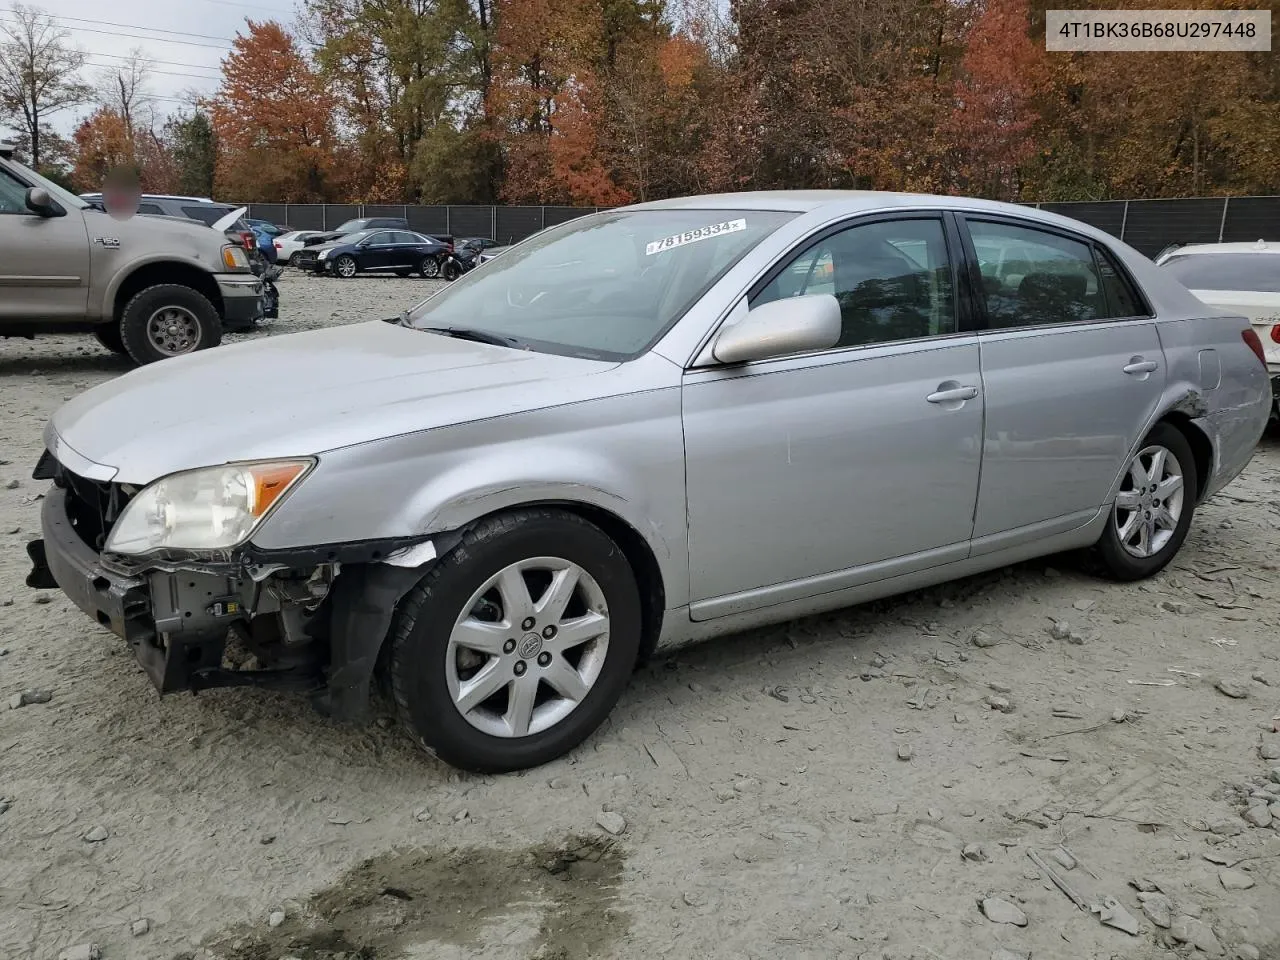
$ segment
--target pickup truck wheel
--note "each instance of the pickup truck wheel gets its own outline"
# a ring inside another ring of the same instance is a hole
[[[128,302],[121,315],[120,326],[122,342],[129,356],[140,365],[218,345],[221,341],[222,329],[217,311],[207,298],[192,288],[176,284],[160,284],[143,289]]]
[[[1132,581],[1155,575],[1171,561],[1185,541],[1193,515],[1198,481],[1194,459],[1189,443],[1181,432],[1171,424],[1159,423],[1144,439],[1128,467],[1103,533],[1094,550],[1094,562],[1102,574],[1116,580]]]
[[[462,542],[431,569],[403,600],[389,633],[391,687],[400,717],[422,747],[454,766],[478,772],[508,772],[547,763],[574,748],[597,728],[618,700],[634,667],[641,642],[641,608],[636,578],[622,551],[603,531],[574,514],[550,509],[529,509],[488,518],[466,534]]]
[[[95,337],[104,348],[116,354],[127,355],[127,351],[124,344],[120,327],[114,322],[97,326],[93,332]]]

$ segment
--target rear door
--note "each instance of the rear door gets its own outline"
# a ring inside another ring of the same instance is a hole
[[[1160,401],[1167,372],[1153,317],[1130,278],[1104,248],[1087,237],[1021,219],[972,215],[960,217],[982,327],[978,335],[985,402],[982,470],[974,530],[975,555],[1070,529],[1088,520],[1102,505]]]
[[[90,248],[83,213],[78,209],[67,209],[64,216],[42,217],[25,207],[28,184],[0,165],[0,320],[42,320],[81,319],[85,316],[90,275]]]

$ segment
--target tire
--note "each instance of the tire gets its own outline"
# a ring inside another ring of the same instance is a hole
[[[1092,564],[1102,575],[1121,581],[1134,581],[1152,576],[1164,568],[1175,556],[1185,540],[1192,520],[1199,480],[1192,449],[1182,432],[1167,422],[1156,425],[1140,444],[1138,454],[1129,465],[1119,494],[1109,513],[1106,528],[1093,551]],[[1152,491],[1148,487],[1138,494],[1139,500],[1125,494],[1134,494],[1135,467],[1164,490]],[[1153,533],[1143,531],[1146,515],[1162,513],[1167,518],[1173,515],[1173,523],[1155,524]],[[1149,451],[1164,451],[1164,459],[1160,478],[1149,478],[1149,472],[1155,466]],[[1122,533],[1136,513],[1136,526],[1126,537]],[[1174,473],[1182,479],[1175,489],[1172,483]],[[1142,556],[1144,549],[1152,552]],[[1163,491],[1170,496],[1159,496]]]
[[[461,269],[456,262],[452,260],[447,260],[443,267],[442,274],[445,280],[451,282],[461,275]]]
[[[94,329],[93,333],[98,342],[106,349],[115,354],[128,355],[122,337],[121,330],[118,324],[112,323],[99,325]]]
[[[550,509],[530,509],[487,518],[466,534],[461,543],[435,565],[402,601],[389,632],[391,689],[401,721],[424,749],[450,764],[470,771],[496,773],[530,768],[551,761],[576,747],[598,727],[618,700],[635,665],[641,641],[641,606],[635,575],[621,550],[603,531],[574,514]],[[556,624],[578,621],[574,636],[591,636],[560,651],[546,624],[513,623],[510,638],[500,626],[493,634],[475,614],[506,617],[504,594],[496,586],[476,604],[477,593],[501,572],[510,577],[513,563],[532,563],[529,578],[516,574],[536,603],[549,579],[537,563],[573,565],[578,573],[565,618],[556,617]],[[496,686],[464,713],[450,689],[460,691],[484,671],[494,672]],[[474,633],[493,649],[483,655],[453,641],[466,613]],[[603,633],[596,634],[585,628],[593,610],[603,610]],[[529,704],[537,697],[539,711],[518,711],[516,695],[524,690]],[[507,720],[524,716],[529,726]],[[548,676],[567,686],[553,688]]]
[[[349,279],[355,276],[359,269],[358,264],[352,256],[348,255],[343,255],[334,260],[334,267],[333,271],[335,276]]]
[[[297,268],[298,266],[299,252],[294,252],[296,253],[291,254],[286,262],[288,266]]]
[[[122,343],[127,353],[137,364],[141,365],[215,346],[221,342],[222,326],[217,311],[208,299],[192,288],[176,284],[160,284],[143,289],[128,302],[121,315],[120,324]],[[175,322],[169,331],[149,330],[152,321],[165,311],[170,311]]]
[[[436,257],[424,257],[419,267],[420,276],[425,279],[434,279],[438,277],[440,273],[440,264]]]

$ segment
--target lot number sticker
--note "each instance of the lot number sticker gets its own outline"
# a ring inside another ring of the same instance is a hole
[[[746,229],[746,219],[743,218],[711,225],[687,231],[648,243],[645,250],[646,256],[653,255],[671,249],[709,238]]]

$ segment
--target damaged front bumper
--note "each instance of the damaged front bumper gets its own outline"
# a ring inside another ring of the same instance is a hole
[[[313,703],[325,714],[351,722],[368,719],[371,676],[397,604],[435,558],[435,544],[421,537],[392,542],[329,545],[267,556],[248,547],[221,561],[167,558],[140,560],[101,554],[77,529],[68,500],[76,493],[58,483],[45,496],[42,512],[42,538],[27,544],[33,568],[26,582],[36,589],[61,589],[84,613],[123,639],[160,693],[230,686],[256,686],[313,693]]]

